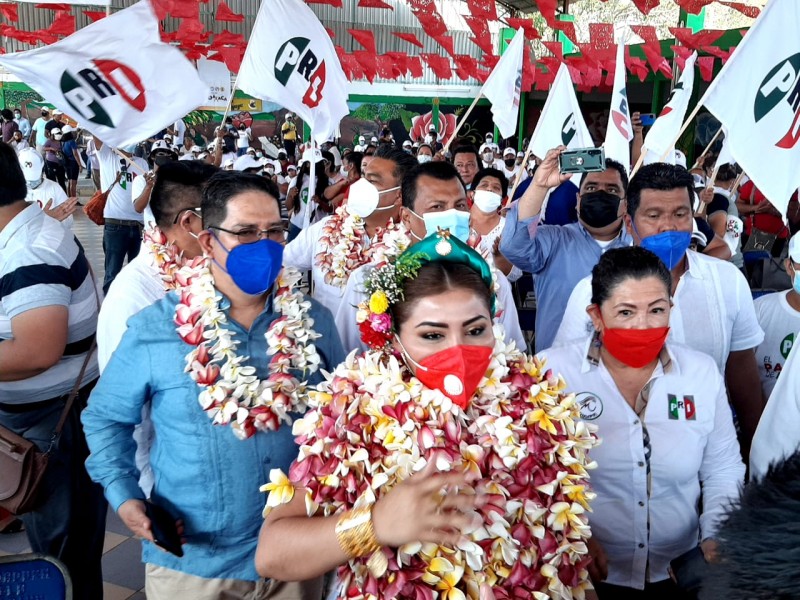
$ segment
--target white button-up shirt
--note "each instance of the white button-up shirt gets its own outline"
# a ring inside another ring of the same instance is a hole
[[[670,317],[669,341],[684,344],[713,358],[720,371],[724,373],[729,353],[754,348],[764,340],[764,334],[757,320],[750,290],[744,277],[738,269],[728,262],[691,251],[687,253],[689,267],[680,280],[673,298],[673,306]],[[578,340],[585,340],[594,330],[585,309],[591,302],[591,275],[579,282],[571,294],[560,326],[553,343],[554,348]]]
[[[739,493],[745,472],[722,377],[709,356],[670,342],[642,393],[647,405],[638,415],[624,399],[602,361],[592,360],[592,339],[543,351],[548,366],[565,378],[568,392],[576,393],[582,417],[597,426],[601,444],[590,452],[599,467],[591,472],[590,483],[596,494],[589,520],[593,536],[600,543],[608,559],[608,583],[642,590],[646,582],[658,582],[667,578],[669,562],[716,533],[719,519]],[[702,488],[703,505],[698,514]],[[645,447],[646,436],[649,440],[649,453]]]

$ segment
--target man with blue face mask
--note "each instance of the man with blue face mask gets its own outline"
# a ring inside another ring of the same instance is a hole
[[[746,459],[750,443],[764,405],[761,392],[754,350],[764,340],[764,334],[757,321],[750,290],[742,273],[730,263],[689,250],[693,218],[692,206],[694,180],[684,167],[660,163],[643,166],[631,180],[628,189],[625,226],[636,244],[654,252],[670,268],[673,283],[672,292],[674,304],[670,319],[670,341],[681,343],[711,356],[725,377],[731,403],[738,416],[742,454]],[[586,308],[591,302],[591,283],[589,276],[579,282],[572,293],[553,345],[557,346],[588,336]]]
[[[402,193],[403,205],[400,218],[408,236],[408,244],[412,245],[441,229],[448,229],[450,233],[465,242],[470,238],[469,213],[466,191],[455,167],[450,163],[438,161],[418,165],[408,172],[402,181]],[[362,286],[369,264],[354,271],[349,280],[336,318],[336,322],[345,347],[365,349],[356,324],[356,306],[364,299]],[[521,331],[510,285],[502,273],[496,272],[499,288],[497,292],[498,308],[498,321],[503,324],[507,341],[514,341],[519,348],[526,348],[526,343]]]
[[[298,397],[305,398],[305,386],[320,383],[322,370],[332,371],[345,357],[329,312],[289,282],[279,280],[285,235],[275,183],[257,175],[226,171],[212,176],[204,187],[201,205],[202,228],[196,239],[207,261],[198,271],[191,266],[192,288],[173,292],[132,317],[82,416],[91,454],[86,466],[92,478],[103,485],[108,501],[128,528],[143,541],[147,599],[168,600],[179,598],[320,598],[321,581],[298,583],[266,582],[256,574],[254,560],[265,496],[258,491],[273,469],[287,470],[297,455],[290,422],[300,417],[287,400],[285,420],[249,431],[236,428],[240,422],[276,414],[278,398],[299,390]],[[150,405],[155,434],[150,460],[156,483],[149,500],[183,522],[182,558],[154,546],[154,530],[137,477],[132,433],[145,405]],[[210,414],[207,393],[222,394],[219,412]],[[251,380],[244,389],[234,386],[233,367]],[[251,385],[262,391],[257,405],[244,403]],[[176,329],[178,320],[201,329],[203,334]],[[287,360],[287,347],[295,354],[283,372],[273,359]],[[210,342],[205,353],[192,354],[202,340]],[[225,420],[224,413],[232,403],[235,417]],[[191,373],[187,371],[187,356],[195,356]],[[304,360],[311,350],[319,364]],[[313,345],[296,340],[310,334]]]

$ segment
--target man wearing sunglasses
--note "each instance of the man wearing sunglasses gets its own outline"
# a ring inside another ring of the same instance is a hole
[[[255,174],[219,171],[205,183],[201,205],[202,227],[196,239],[205,256],[211,259],[199,285],[180,292],[174,292],[130,319],[125,335],[101,377],[82,418],[91,455],[86,464],[91,477],[103,485],[109,502],[129,529],[143,540],[143,559],[146,565],[146,592],[148,600],[173,600],[177,598],[217,598],[300,599],[321,597],[321,580],[306,583],[265,581],[256,573],[254,561],[264,499],[258,487],[268,480],[271,468],[286,471],[298,454],[290,425],[282,422],[277,430],[257,430],[242,439],[233,432],[240,415],[227,424],[215,424],[201,405],[204,389],[228,394],[222,374],[211,369],[202,382],[186,371],[186,357],[193,347],[175,329],[179,311],[197,300],[203,304],[196,317],[206,340],[214,339],[209,357],[225,346],[234,354],[221,362],[223,368],[236,364],[266,385],[277,337],[290,346],[280,328],[299,327],[287,316],[292,310],[273,291],[282,266],[283,234],[277,188],[273,182]],[[150,461],[157,482],[150,497],[154,504],[168,510],[172,519],[182,519],[182,559],[153,546],[155,528],[145,509],[146,492],[137,485],[133,451],[128,435],[144,407],[150,406],[156,437]],[[292,363],[291,380],[300,389],[317,384],[345,358],[330,311],[300,293],[294,301],[301,305],[297,319],[312,323],[315,334],[313,348],[318,370]],[[208,323],[214,317],[222,332]]]

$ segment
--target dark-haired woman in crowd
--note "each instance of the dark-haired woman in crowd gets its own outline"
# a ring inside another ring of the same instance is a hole
[[[310,579],[338,567],[338,597],[445,599],[531,597],[583,598],[588,586],[585,510],[592,496],[587,487],[588,450],[595,443],[589,427],[579,421],[574,399],[561,393],[564,384],[540,363],[504,343],[501,325],[492,327],[496,301],[489,265],[473,250],[446,231],[420,241],[390,263],[374,270],[365,284],[368,298],[358,309],[362,338],[373,349],[358,357],[351,355],[312,395],[312,409],[294,428],[301,454],[287,474],[271,471],[266,515],[255,563],[261,575],[285,581]]]
[[[592,475],[592,486],[597,495],[589,521],[592,530],[590,571],[600,599],[678,600],[691,597],[678,588],[668,574],[669,563],[700,545],[704,559],[713,560],[718,522],[731,500],[737,497],[744,473],[723,379],[711,357],[684,346],[666,342],[669,327],[671,277],[664,263],[654,254],[638,246],[608,250],[592,271],[592,304],[587,308],[596,332],[592,339],[544,351],[549,367],[566,378],[568,391],[575,392],[583,421],[597,425],[601,445],[592,453],[599,467]]]

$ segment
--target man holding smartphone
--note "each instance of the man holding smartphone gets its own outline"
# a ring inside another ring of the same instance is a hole
[[[565,225],[540,224],[542,206],[552,190],[571,178],[572,174],[560,172],[559,157],[567,148],[560,146],[549,151],[534,174],[532,182],[525,193],[509,212],[501,238],[500,251],[510,262],[524,271],[533,272],[537,303],[535,348],[537,352],[551,346],[572,290],[581,279],[589,274],[606,249],[632,245],[632,239],[622,228],[622,216],[626,210],[624,201],[628,180],[625,168],[615,161],[606,158],[604,171],[583,173],[578,195],[578,222]]]

